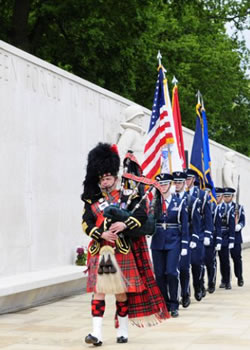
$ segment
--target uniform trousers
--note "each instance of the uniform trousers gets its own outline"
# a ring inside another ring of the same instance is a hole
[[[165,300],[167,307],[169,311],[177,310],[179,307],[179,292],[178,288],[179,282],[179,272],[178,270],[180,254],[180,250],[176,245],[174,249],[164,250],[158,250],[152,249],[152,256],[156,281]]]
[[[235,275],[238,279],[242,279],[242,256],[241,254],[242,248],[240,243],[236,244],[235,244],[233,249],[230,250],[231,258],[233,259],[234,267],[234,271]]]
[[[180,266],[179,264],[180,276],[181,294],[182,298],[184,298],[190,296],[190,274],[191,254],[191,249],[189,248],[188,250],[188,254],[185,256],[181,256],[180,259]]]
[[[226,284],[230,283],[230,263],[229,254],[229,250],[228,246],[222,246],[220,251],[218,252],[219,256],[220,264],[220,270],[222,278],[222,280],[221,281]]]
[[[206,267],[208,280],[208,287],[212,287],[215,286],[216,282],[217,263],[216,258],[216,253],[215,248],[213,244],[203,247],[205,248],[205,252],[204,263]]]
[[[197,292],[201,291],[202,285],[202,279],[204,267],[204,247],[203,240],[199,240],[197,243],[197,247],[191,251],[191,264],[192,268],[193,284],[195,291],[196,292]]]

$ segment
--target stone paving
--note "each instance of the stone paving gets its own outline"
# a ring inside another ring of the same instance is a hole
[[[180,308],[180,317],[170,319],[154,327],[141,329],[131,325],[129,327],[129,342],[125,344],[115,344],[116,332],[113,326],[114,306],[114,298],[110,295],[106,300],[106,309],[103,327],[103,349],[152,350],[250,350],[250,248],[243,251],[245,287],[238,287],[234,276],[232,280],[232,290],[217,289],[213,295],[208,294],[200,303],[193,299],[189,309]],[[91,330],[90,300],[92,295],[82,294],[52,303],[10,314],[0,315],[0,350],[79,350],[96,348],[85,344],[82,340]],[[220,282],[218,277],[217,286]]]

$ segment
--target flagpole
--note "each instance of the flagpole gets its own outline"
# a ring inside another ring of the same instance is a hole
[[[165,103],[167,106],[167,95],[166,91],[167,85],[166,87],[167,81],[165,74],[166,70],[162,65],[161,61],[162,57],[159,49],[158,51],[157,57],[158,61],[158,70],[161,66],[162,70],[164,79],[163,83],[164,87],[164,91]],[[172,158],[171,154],[170,145],[171,144],[167,143],[168,155],[169,165],[169,169],[171,174],[173,173],[172,162]]]

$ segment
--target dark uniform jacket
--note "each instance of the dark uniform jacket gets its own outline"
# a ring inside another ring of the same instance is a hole
[[[218,244],[222,244],[222,237],[221,228],[222,222],[221,218],[220,207],[214,202],[211,203],[211,207],[213,222],[214,226],[213,239],[213,245],[215,246]]]
[[[238,219],[237,224],[239,224],[241,226],[241,230],[239,231],[235,231],[235,244],[239,244],[243,243],[242,234],[242,228],[246,227],[245,226],[245,214],[244,207],[241,205],[239,205],[238,211],[239,211],[238,215]],[[236,209],[236,203],[234,202],[232,203],[235,209]]]
[[[151,245],[151,249],[161,250],[165,250],[178,248],[188,248],[188,212],[186,204],[184,199],[181,200],[174,195],[173,194],[171,199],[166,212],[161,212],[158,216],[156,227],[156,232],[152,238]]]
[[[108,229],[112,222],[103,216],[104,210],[107,206],[117,204],[120,196],[120,191],[115,190],[110,194],[102,194],[97,200],[85,199],[84,202],[85,203],[82,218],[82,226],[85,233],[94,240],[93,244],[90,246],[89,250],[92,255],[97,254],[104,241],[101,237],[102,233]],[[117,221],[121,221],[125,223],[127,227],[126,230],[119,234],[119,238],[116,242],[117,249],[121,252],[126,254],[130,248],[129,239],[133,237],[133,230],[140,228],[147,218],[145,200],[141,203],[140,207],[136,209],[131,216],[130,212],[140,200],[140,196],[136,193],[133,197],[125,213],[126,215],[121,215],[117,220],[113,220],[113,222]],[[128,199],[128,196],[122,195],[121,200],[121,207],[124,207]],[[121,214],[125,212],[121,211]]]
[[[190,240],[196,243],[199,240],[201,232],[201,215],[200,217],[201,204],[200,200],[191,195],[186,192],[184,192],[184,194],[182,198],[186,200],[186,204],[188,208],[189,231],[189,236]]]
[[[201,217],[201,227],[200,238],[199,238],[202,242],[204,239],[204,237],[212,238],[213,226],[212,216],[210,203],[209,202],[208,193],[200,189],[196,186],[194,186],[194,190],[193,190],[192,194],[195,198],[199,198],[201,203],[201,207],[200,211]]]
[[[227,205],[226,203],[222,202],[220,205],[221,220],[222,242],[222,246],[226,247],[230,243],[234,243],[235,239],[235,213],[234,206],[232,205]]]

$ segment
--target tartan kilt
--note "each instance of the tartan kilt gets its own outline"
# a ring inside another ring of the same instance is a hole
[[[147,242],[145,236],[142,236],[132,243],[132,248],[136,263],[137,267],[143,282],[146,288],[144,291],[135,293],[129,293],[128,295],[129,311],[128,315],[132,323],[140,327],[147,325],[151,326],[156,324],[160,322],[165,319],[170,318],[164,299],[161,293],[154,277],[151,260],[150,259]]]
[[[128,254],[123,254],[116,250],[115,251],[115,256],[118,264],[121,270],[123,278],[126,288],[126,293],[142,293],[145,289],[143,281],[138,271],[134,256],[131,249]],[[92,292],[96,293],[96,287],[98,270],[99,262],[99,253],[93,256],[89,256],[88,263],[88,268],[87,289],[86,287],[87,292]],[[111,245],[110,243],[106,245]]]

